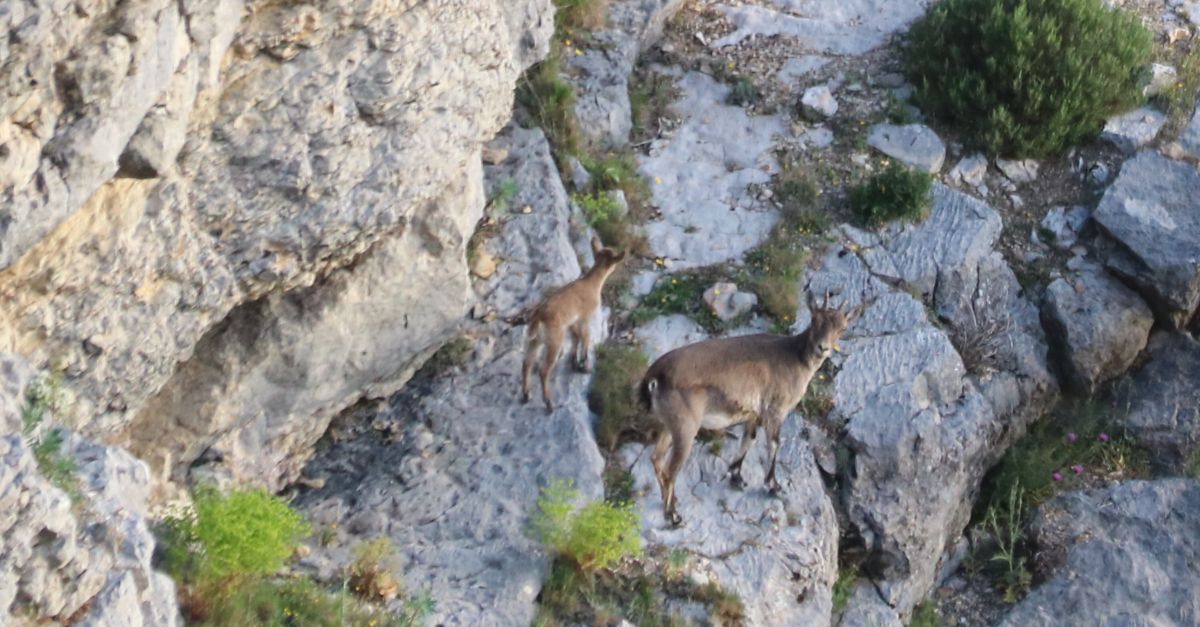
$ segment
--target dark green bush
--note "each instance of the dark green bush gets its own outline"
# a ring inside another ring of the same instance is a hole
[[[647,366],[647,357],[635,346],[606,341],[597,350],[595,370],[588,393],[589,406],[598,415],[597,436],[599,444],[607,449],[614,449],[619,443],[622,436],[628,433],[641,433],[646,430],[645,417],[638,403],[636,387]]]
[[[532,518],[533,532],[546,547],[558,556],[569,560],[585,573],[605,569],[627,556],[637,556],[641,551],[640,519],[632,504],[615,504],[603,501],[592,502],[580,507],[576,505],[581,496],[569,480],[556,480],[544,489],[538,500],[538,510]]]
[[[1152,38],[1133,13],[1108,9],[1101,0],[944,0],[932,8],[927,16],[912,28],[906,66],[918,101],[926,112],[944,121],[993,154],[1005,156],[1038,156],[1059,152],[1098,133],[1105,117],[1135,105],[1140,98],[1137,72],[1150,56]]]
[[[929,208],[932,177],[927,173],[909,168],[893,161],[887,168],[864,181],[850,191],[850,204],[861,224],[872,227],[897,219],[918,221],[924,218]]]

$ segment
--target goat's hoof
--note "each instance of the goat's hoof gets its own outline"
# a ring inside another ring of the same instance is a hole
[[[522,403],[529,403],[531,399],[531,394],[527,392],[523,392],[521,397],[522,399]]]
[[[773,497],[780,498],[784,495],[784,491],[782,487],[777,482],[768,486],[768,494]]]
[[[679,528],[683,526],[683,519],[677,512],[672,510],[673,511],[666,512],[665,516],[666,520],[672,528]]]
[[[547,414],[550,414],[554,412],[555,408],[555,406],[551,403],[546,403],[545,406],[545,410]]]
[[[746,482],[740,474],[733,474],[730,478],[730,483],[733,488],[740,491],[746,487]]]

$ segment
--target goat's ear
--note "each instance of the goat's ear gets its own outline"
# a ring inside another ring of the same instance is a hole
[[[599,254],[603,247],[603,246],[599,237],[594,235],[591,241],[592,250],[594,254]]]
[[[814,295],[811,291],[806,291],[806,301],[809,311],[814,313],[817,308]]]
[[[623,260],[626,256],[627,252],[626,250],[622,250],[621,252],[617,254],[614,258],[614,262],[619,262]]]
[[[857,306],[851,309],[845,316],[848,323],[853,322],[863,311],[865,307],[865,303],[862,303]]]

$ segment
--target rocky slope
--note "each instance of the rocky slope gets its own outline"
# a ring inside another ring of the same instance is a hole
[[[6,13],[0,136],[4,138],[0,248],[0,347],[65,370],[79,400],[82,432],[127,445],[163,476],[181,480],[188,465],[207,451],[233,480],[260,480],[277,487],[293,476],[331,416],[367,392],[379,395],[398,388],[427,354],[444,341],[471,301],[462,254],[482,206],[479,147],[509,119],[515,77],[545,53],[553,19],[549,1],[289,4],[227,0],[180,5],[164,0],[133,5],[104,3],[69,12],[51,2],[21,3]]]

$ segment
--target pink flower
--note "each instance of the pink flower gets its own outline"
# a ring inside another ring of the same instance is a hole
[[[1102,442],[1108,442],[1110,441],[1110,437],[1107,433],[1103,432],[1101,432],[1098,436],[1098,440]]]
[[[1083,466],[1078,464],[1071,466],[1071,470],[1077,475],[1081,475],[1083,471]]]
[[[1061,473],[1057,471],[1055,471],[1052,476],[1054,481],[1057,482],[1062,481],[1063,477]]]
[[[1073,443],[1077,440],[1078,436],[1075,432],[1068,432],[1066,435],[1066,441],[1069,443]]]

